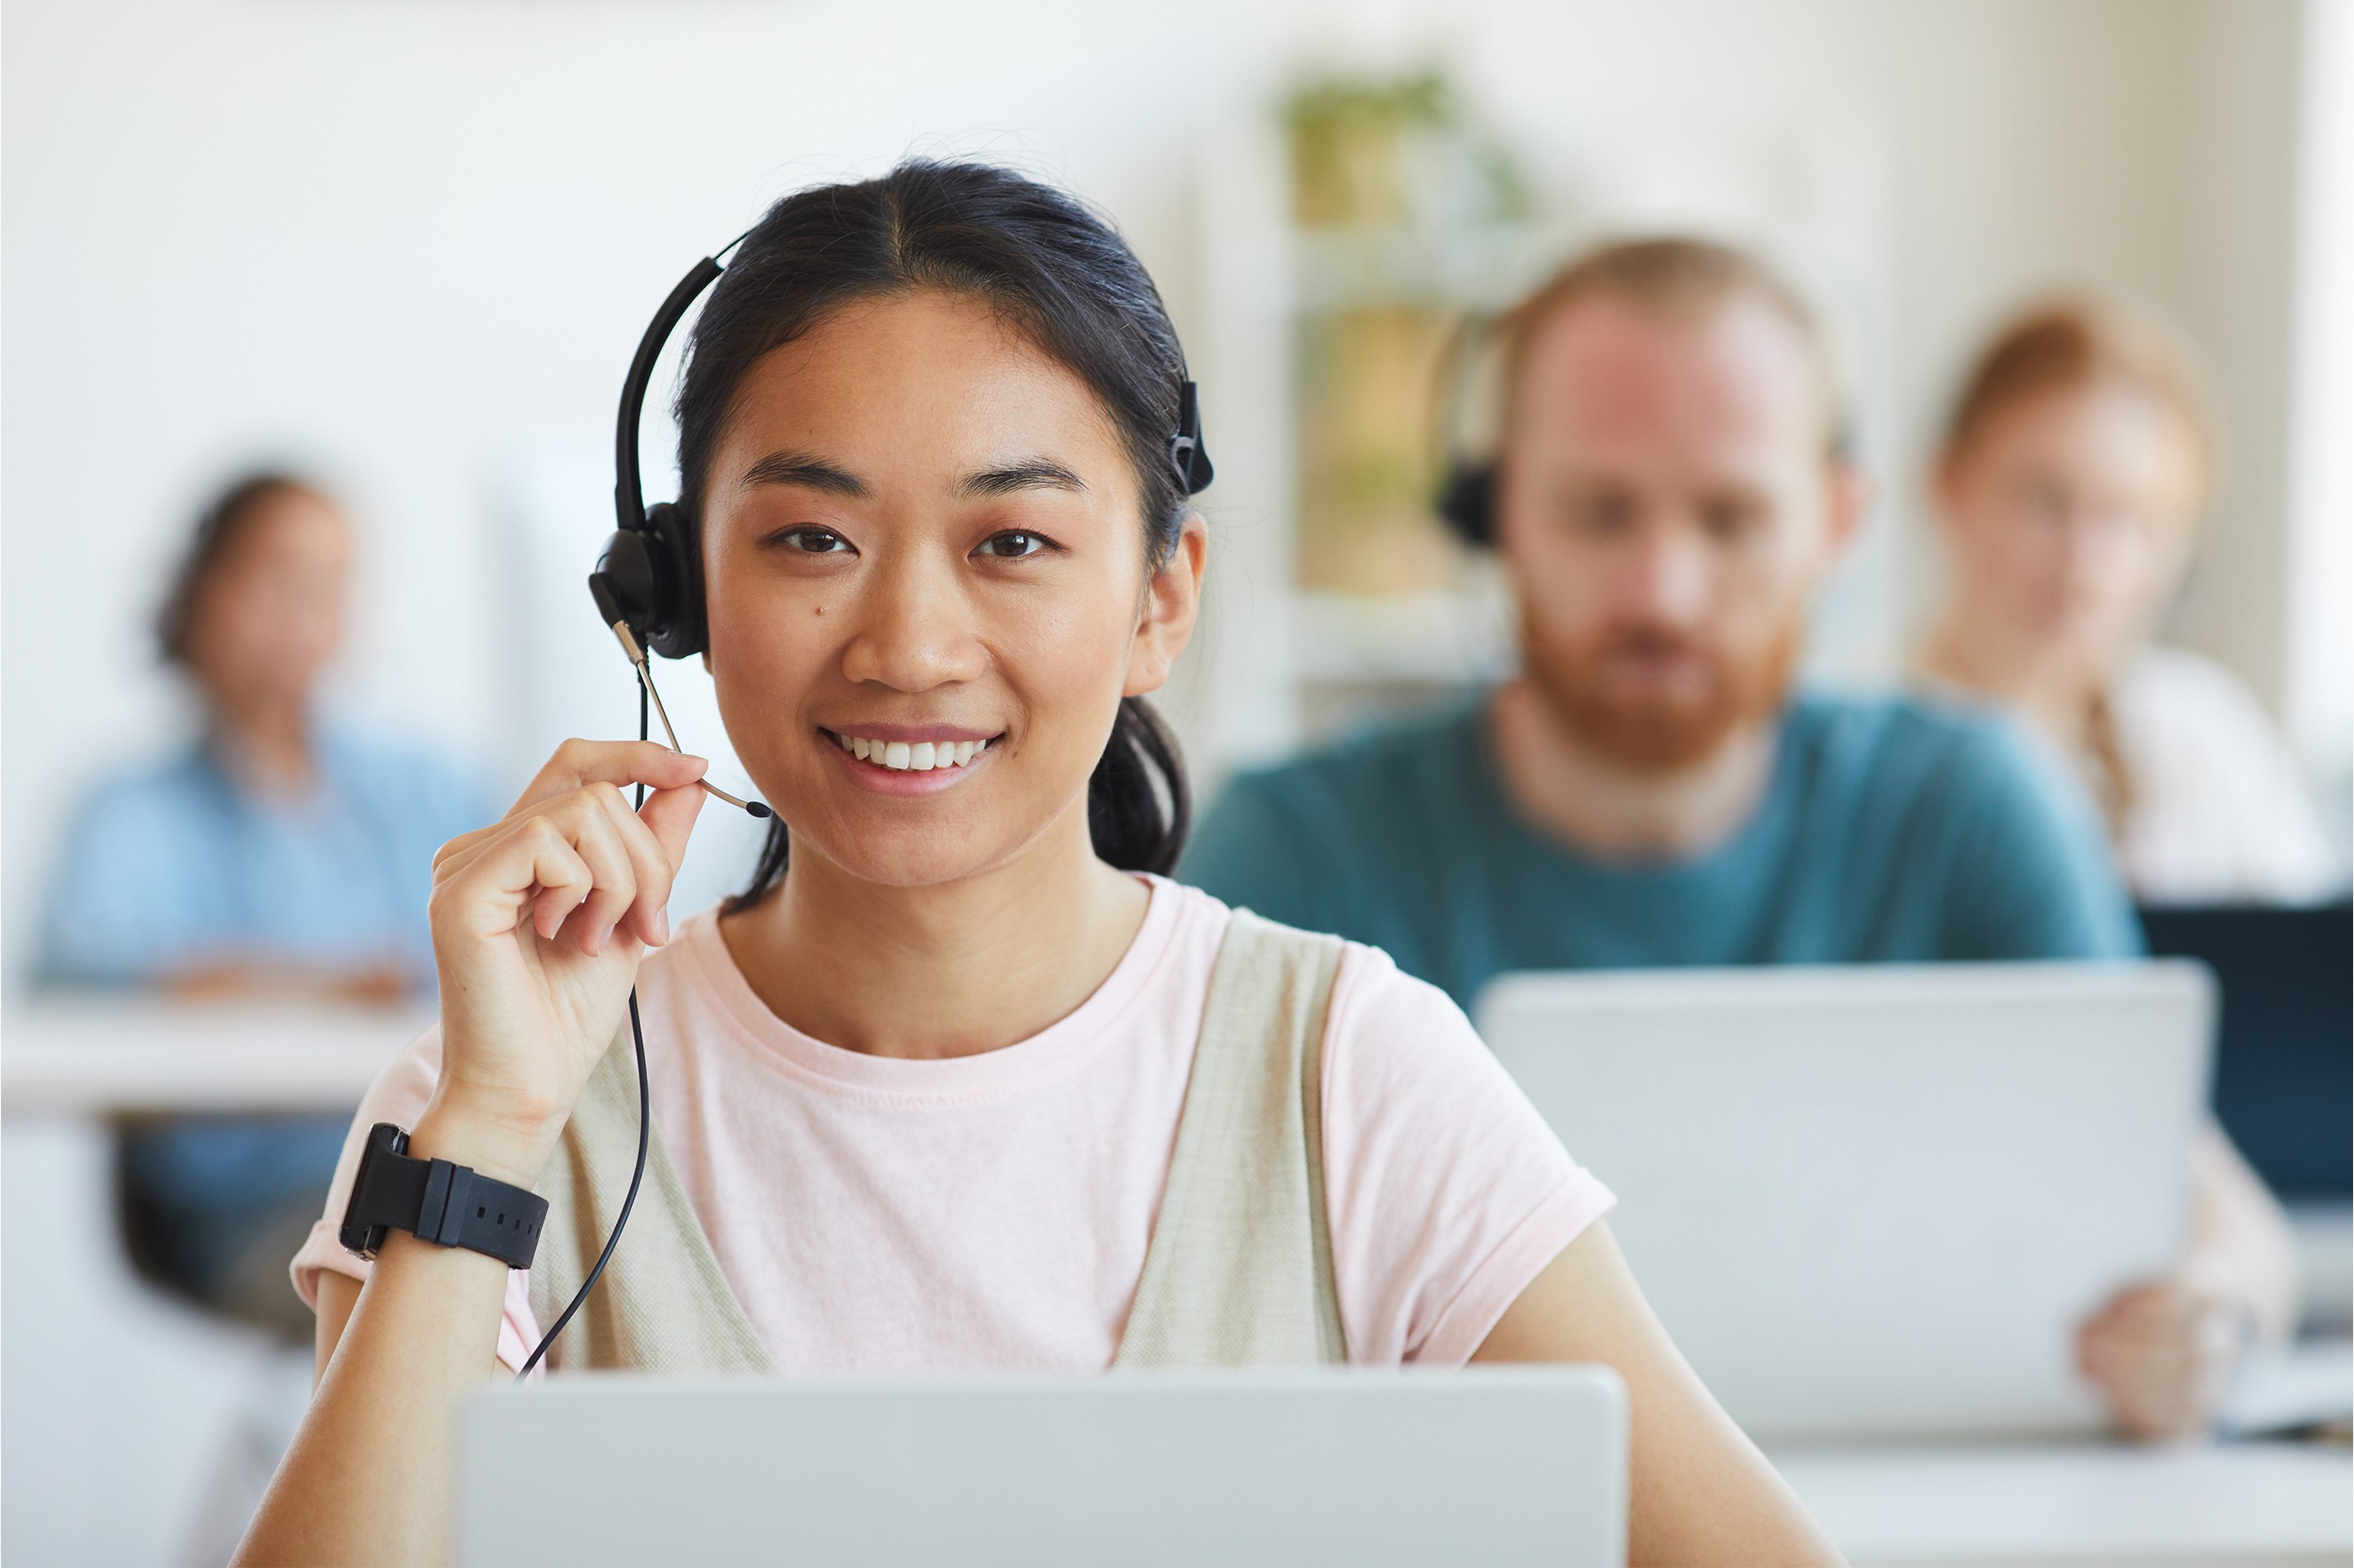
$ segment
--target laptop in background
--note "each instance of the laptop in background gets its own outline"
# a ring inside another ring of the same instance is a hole
[[[2221,1022],[2214,1073],[2213,1107],[2222,1127],[2274,1192],[2286,1201],[2347,1202],[2354,1194],[2354,903],[2317,906],[2202,906],[2144,907],[2139,914],[2152,955],[2197,959],[2214,970],[2221,988]]]
[[[2074,1327],[2119,1287],[2168,1271],[2186,1243],[2189,1148],[2205,1100],[2213,1002],[2211,979],[2193,963],[1883,966],[1557,973],[1500,977],[1478,1000],[1480,1032],[1573,1153],[1619,1196],[1610,1222],[1649,1300],[1705,1382],[1744,1428],[1769,1437],[1946,1434],[2092,1433],[2103,1425],[2098,1404],[2073,1369]]]
[[[1416,1373],[1341,1371],[1014,1374],[950,1378],[668,1380],[593,1373],[482,1390],[461,1414],[456,1559],[459,1563],[898,1565],[1257,1564],[1623,1564],[1627,1547],[1628,1417],[1623,1384],[1607,1369],[1549,1367]]]

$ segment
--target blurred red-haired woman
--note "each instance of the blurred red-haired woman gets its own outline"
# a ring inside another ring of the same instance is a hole
[[[2343,885],[2343,874],[2293,758],[2252,694],[2219,664],[2184,650],[2151,646],[2147,635],[2182,581],[2215,461],[2208,423],[2183,357],[2158,330],[2106,305],[2061,302],[2031,310],[2004,326],[1980,353],[1954,405],[1934,475],[1933,497],[1948,553],[1950,598],[1925,651],[1925,669],[1935,680],[2017,704],[2074,759],[2108,820],[2123,873],[2142,903],[2311,899]]]

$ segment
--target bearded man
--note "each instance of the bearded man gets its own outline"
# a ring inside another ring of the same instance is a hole
[[[1500,460],[1484,484],[1464,488],[1506,562],[1521,623],[1522,672],[1468,708],[1237,779],[1202,824],[1179,875],[1271,918],[1374,944],[1468,1007],[1484,981],[1503,970],[1664,965],[2115,957],[2139,951],[2138,930],[2087,801],[2032,745],[1991,715],[1894,699],[1863,700],[1792,689],[1811,596],[1854,531],[1864,503],[1830,355],[1799,296],[1755,259],[1714,244],[1669,238],[1610,246],[1574,262],[1502,322]]]

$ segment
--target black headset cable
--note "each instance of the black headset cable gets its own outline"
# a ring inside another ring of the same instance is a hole
[[[559,1334],[578,1312],[605,1270],[630,1218],[645,1172],[650,1145],[650,1100],[648,1067],[637,990],[633,982],[627,1001],[637,1072],[640,1122],[635,1164],[627,1193],[599,1255],[567,1307],[547,1330],[515,1377],[521,1383],[541,1361]],[[649,683],[640,675],[640,740],[650,738]],[[633,807],[642,807],[645,792],[643,784],[637,785]]]

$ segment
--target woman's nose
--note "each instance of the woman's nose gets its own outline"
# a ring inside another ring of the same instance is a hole
[[[904,558],[876,570],[854,606],[860,621],[843,653],[843,675],[854,683],[872,683],[906,692],[918,692],[978,677],[986,661],[970,602],[954,567],[916,558]]]

